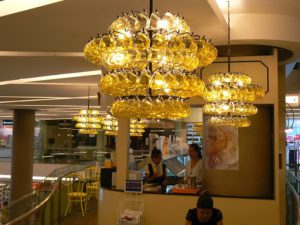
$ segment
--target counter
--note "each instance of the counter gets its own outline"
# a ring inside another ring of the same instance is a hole
[[[116,225],[118,220],[117,213],[118,206],[123,199],[130,199],[130,198],[144,201],[144,221],[143,225],[160,225],[164,224],[181,225],[185,224],[185,217],[189,208],[195,208],[197,200],[197,195],[163,194],[148,193],[138,194],[131,194],[113,189],[104,188],[100,188],[99,192],[98,211],[98,225]],[[214,197],[214,206],[222,210],[224,218],[224,224],[237,225],[243,224],[244,225],[250,225],[265,224],[272,225],[277,224],[274,214],[276,211],[276,207],[275,200],[238,198],[218,197]]]
[[[113,225],[117,224],[117,210],[120,202],[124,199],[136,199],[144,201],[144,225],[158,225],[165,224],[180,225],[184,224],[187,211],[187,209],[191,208],[196,205],[197,197],[196,195],[185,195],[185,196],[174,194],[161,194],[153,193],[133,194],[125,193],[122,191],[117,191],[113,189],[101,188],[99,193],[98,218],[99,221],[98,224],[103,225]]]

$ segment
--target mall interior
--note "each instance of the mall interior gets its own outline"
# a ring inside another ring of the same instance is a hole
[[[0,6],[0,224],[12,225],[19,224],[85,224],[89,225],[138,224],[151,225],[168,224],[293,225],[299,223],[300,166],[300,29],[300,0],[163,0],[113,0],[109,1],[91,0],[50,0],[32,1],[2,0]],[[193,224],[187,214],[190,209],[200,210],[196,200],[208,192],[213,200],[213,206],[223,213],[217,222],[203,223],[198,213]]]

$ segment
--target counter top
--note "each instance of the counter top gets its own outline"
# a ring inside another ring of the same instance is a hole
[[[143,194],[150,194],[167,195],[193,195],[197,196],[200,190],[201,189],[186,189],[186,191],[185,192],[182,188],[182,191],[177,191],[176,193],[173,193],[172,190],[174,187],[174,185],[167,185],[165,189],[163,189],[160,191],[143,191]],[[118,189],[117,190],[115,186],[111,187],[100,187],[106,190],[108,190],[120,192],[124,192],[124,190]],[[178,190],[178,188],[176,189]]]

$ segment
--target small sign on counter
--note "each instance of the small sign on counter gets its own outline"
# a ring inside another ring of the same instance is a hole
[[[126,179],[125,184],[124,192],[137,193],[142,193],[143,191],[143,181],[139,180],[127,180]]]

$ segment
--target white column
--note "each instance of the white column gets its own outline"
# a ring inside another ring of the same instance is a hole
[[[123,190],[124,188],[124,183],[128,176],[128,164],[129,146],[129,142],[130,138],[129,133],[129,119],[122,118],[118,118],[118,125],[119,129],[118,131],[118,135],[116,139],[117,160],[116,184],[116,188],[119,189]]]

